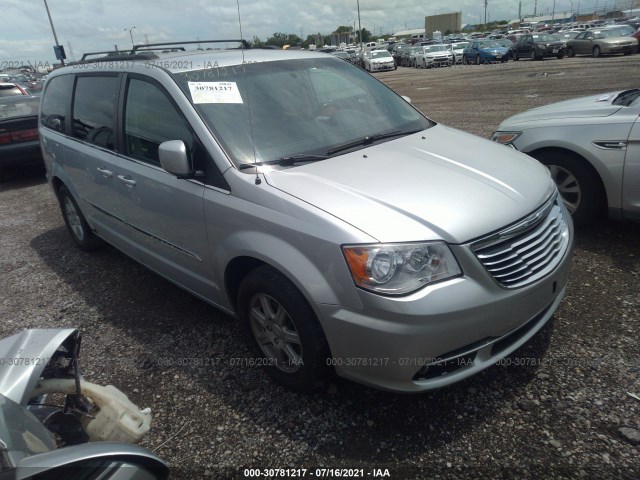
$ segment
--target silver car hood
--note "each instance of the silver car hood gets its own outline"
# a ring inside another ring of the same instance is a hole
[[[60,346],[64,343],[67,338],[75,334],[76,329],[32,329],[23,331],[19,333],[0,340],[0,358],[4,360],[4,365],[0,365],[0,393],[18,404],[26,405],[35,386],[49,360]]]
[[[268,183],[325,211],[356,227],[381,242],[393,242],[442,239],[451,243],[462,243],[502,228],[536,209],[553,193],[555,187],[545,167],[531,158],[508,147],[440,125],[422,132],[322,161],[282,170],[268,170],[265,174]]]
[[[564,101],[559,102],[525,111],[525,112],[517,114],[505,120],[502,124],[514,125],[520,123],[544,120],[571,118],[606,117],[615,113],[622,107],[619,105],[612,105],[613,100],[622,92],[610,92],[612,93],[601,94]]]

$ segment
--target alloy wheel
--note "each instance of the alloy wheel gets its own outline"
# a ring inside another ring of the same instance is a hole
[[[250,305],[250,323],[253,334],[260,348],[270,362],[280,370],[286,373],[294,373],[302,367],[302,349],[301,340],[296,327],[286,309],[274,298],[264,293],[260,293],[253,296]]]
[[[555,165],[548,165],[548,168],[562,198],[565,205],[570,213],[572,214],[576,211],[580,204],[582,194],[579,182],[573,174],[568,170],[562,167]]]
[[[69,223],[70,228],[75,237],[81,242],[84,238],[84,232],[80,216],[79,215],[72,200],[68,196],[64,198],[64,208],[65,214]]]

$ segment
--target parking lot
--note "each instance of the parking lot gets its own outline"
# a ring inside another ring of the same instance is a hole
[[[633,439],[640,437],[640,401],[627,393],[640,394],[640,224],[603,221],[591,229],[577,232],[573,268],[567,294],[552,323],[524,347],[486,371],[455,386],[421,395],[404,396],[378,391],[337,379],[321,392],[296,395],[274,384],[251,361],[234,320],[167,282],[110,247],[89,255],[76,249],[68,235],[54,197],[40,171],[14,174],[0,182],[0,338],[27,328],[77,327],[83,330],[82,369],[89,382],[116,385],[141,407],[151,407],[154,416],[151,431],[142,444],[171,463],[175,478],[247,478],[245,469],[306,469],[304,477],[322,476],[322,469],[352,468],[366,478],[387,470],[391,478],[640,478],[640,445]],[[528,60],[499,65],[460,66],[426,70],[407,68],[375,75],[434,120],[487,138],[504,118],[533,107],[578,96],[639,87],[640,55],[597,58],[580,57],[532,62]]]

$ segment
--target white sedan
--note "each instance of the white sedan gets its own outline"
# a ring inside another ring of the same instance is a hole
[[[466,48],[469,44],[469,42],[457,42],[446,45],[447,49],[453,54],[454,58],[454,64],[461,64],[462,62],[464,48]]]
[[[416,68],[430,68],[436,66],[451,66],[454,62],[454,56],[452,52],[448,50],[446,45],[438,44],[433,45],[427,45],[420,48],[416,54]]]
[[[391,54],[386,50],[374,50],[370,51],[366,51],[363,58],[364,68],[369,72],[389,70],[395,70],[397,67]]]

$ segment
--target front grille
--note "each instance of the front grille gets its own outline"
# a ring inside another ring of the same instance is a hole
[[[545,276],[556,267],[569,247],[569,228],[566,210],[562,205],[560,197],[557,195],[535,212],[516,224],[488,237],[472,243],[471,247],[478,258],[495,280],[504,288],[517,288],[526,286]]]

